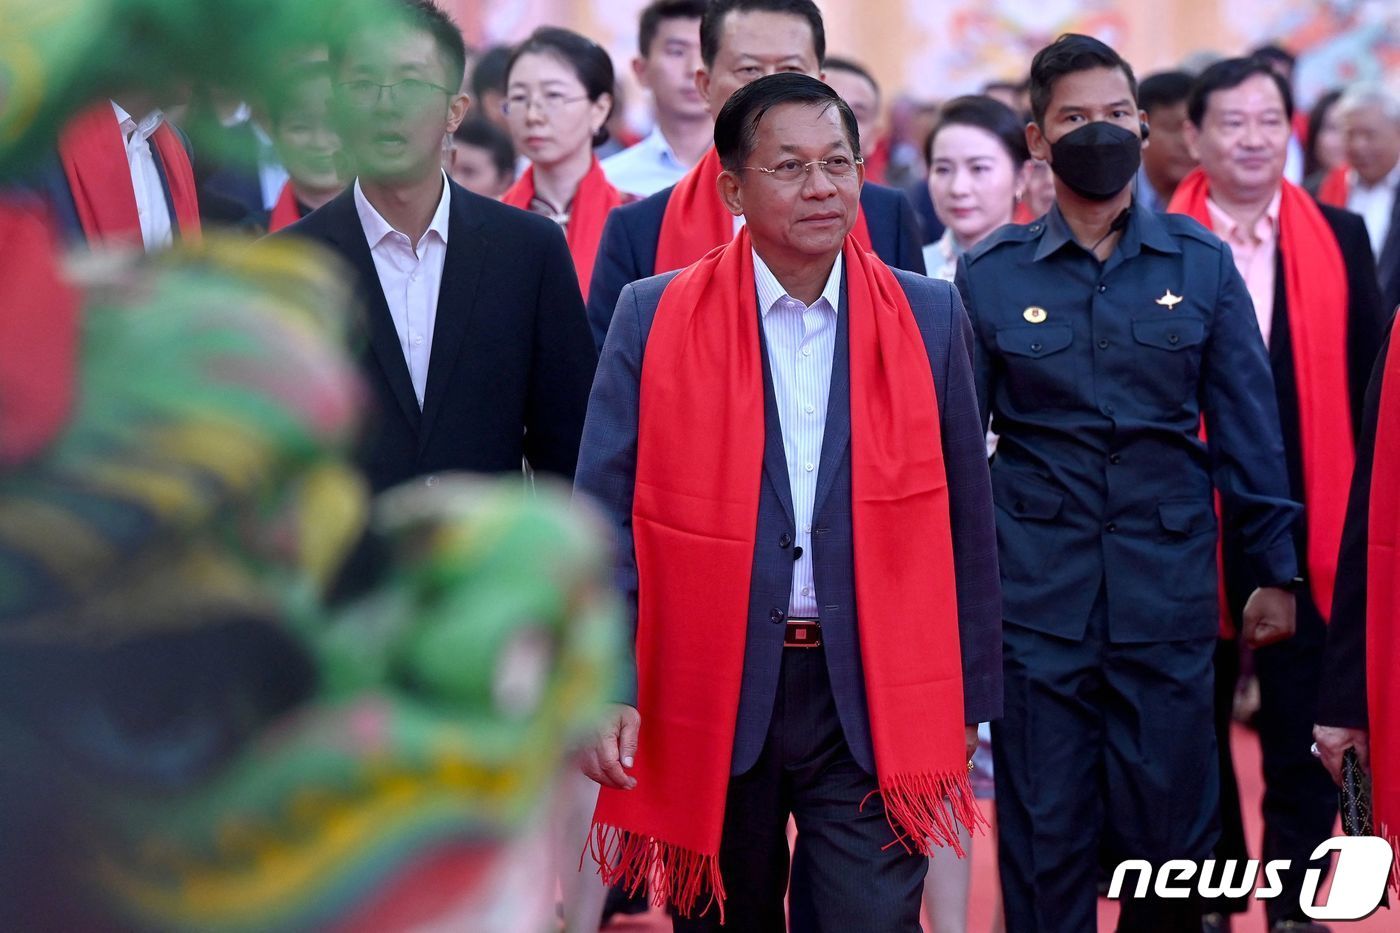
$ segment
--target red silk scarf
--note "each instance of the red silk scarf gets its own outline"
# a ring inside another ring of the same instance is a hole
[[[110,102],[104,101],[75,116],[60,137],[59,152],[81,226],[88,240],[93,243],[122,241],[142,245],[142,235],[128,159],[119,123]],[[168,122],[162,122],[150,140],[163,167],[175,213],[172,225],[184,239],[198,239],[201,231],[195,182],[188,154]]]
[[[636,652],[642,728],[631,791],[601,790],[590,847],[606,881],[633,887],[650,878],[654,899],[691,914],[707,889],[723,915],[724,887],[718,860],[743,667],[765,434],[764,389],[750,237],[746,230],[673,278],[662,295],[642,366],[633,524],[640,596]],[[983,823],[967,778],[955,575],[937,401],[925,346],[904,292],[889,269],[848,235],[843,252],[848,293],[853,546],[859,635],[878,784],[895,837],[911,850],[958,844],[956,823],[974,828]]]
[[[1393,336],[1384,366],[1370,492],[1367,555],[1367,674],[1369,739],[1375,833],[1387,839],[1398,854],[1391,881],[1400,886],[1400,678],[1395,677],[1400,664],[1400,546],[1400,357]]]
[[[570,208],[566,237],[583,297],[587,300],[594,265],[607,215],[615,207],[624,202],[619,191],[609,183],[595,155],[587,173],[581,181]],[[526,210],[535,195],[532,164],[501,198],[503,203]]]
[[[1349,198],[1349,167],[1344,164],[1331,170],[1324,177],[1318,189],[1317,198],[1321,203],[1340,208],[1345,209]]]
[[[285,228],[297,222],[302,216],[301,210],[292,187],[292,183],[289,179],[284,185],[269,215],[268,232],[273,233]]]
[[[1306,562],[1313,598],[1324,619],[1330,618],[1342,530],[1355,459],[1347,386],[1347,333],[1348,291],[1345,265],[1337,241],[1318,207],[1302,189],[1283,180],[1279,221],[1279,244],[1283,257],[1284,286],[1297,387],[1304,497],[1308,518],[1308,550]],[[1209,228],[1212,222],[1206,203],[1209,183],[1203,171],[1197,168],[1179,185],[1168,210],[1190,215]]]
[[[729,243],[734,237],[734,218],[722,202],[715,181],[723,170],[716,148],[712,146],[695,166],[674,186],[664,213],[657,246],[654,275],[687,267],[703,257],[716,247]],[[856,223],[850,234],[867,252],[872,249],[869,232],[863,209],[858,207]]]

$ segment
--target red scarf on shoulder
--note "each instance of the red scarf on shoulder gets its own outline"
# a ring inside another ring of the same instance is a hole
[[[1370,493],[1367,556],[1367,675],[1369,739],[1375,833],[1390,841],[1398,856],[1391,882],[1400,885],[1400,679],[1396,675],[1400,668],[1400,551],[1400,355],[1393,337],[1384,362]]]
[[[665,209],[660,230],[653,274],[659,274],[685,268],[703,257],[715,248],[729,243],[734,237],[733,218],[719,196],[716,181],[723,168],[716,150],[712,145],[703,157],[673,188]],[[868,252],[872,249],[868,228],[862,208],[858,207],[857,218],[850,235]]]
[[[59,154],[85,236],[92,243],[122,241],[142,245],[141,228],[123,135],[111,102],[104,101],[75,116],[60,136]],[[187,152],[167,122],[163,121],[150,140],[163,167],[175,212],[171,225],[181,238],[198,240],[201,231],[195,182]]]
[[[608,213],[623,202],[622,194],[609,183],[595,155],[590,167],[580,184],[569,209],[569,218],[566,228],[566,238],[584,300],[587,300],[595,260]],[[536,194],[533,179],[534,167],[532,164],[501,198],[503,203],[526,210]]]
[[[1324,177],[1317,192],[1317,199],[1322,203],[1339,208],[1346,209],[1350,188],[1349,176],[1350,170],[1349,165],[1343,164],[1328,172]]]
[[[1348,396],[1347,345],[1348,292],[1346,270],[1337,241],[1320,210],[1307,193],[1286,180],[1282,182],[1278,243],[1283,255],[1283,282],[1296,378],[1304,496],[1308,519],[1307,577],[1316,605],[1325,620],[1330,618],[1342,530],[1354,464],[1354,442]],[[1206,202],[1209,185],[1204,172],[1197,168],[1178,186],[1168,210],[1189,215],[1210,229],[1212,222]]]
[[[294,192],[291,181],[289,179],[284,185],[269,215],[268,226],[268,233],[274,233],[295,223],[302,218],[301,209]]]
[[[631,791],[601,790],[590,847],[606,881],[635,887],[649,877],[656,902],[671,901],[685,914],[718,901],[723,920],[724,887],[718,860],[743,667],[765,434],[764,389],[751,245],[747,229],[673,278],[662,294],[642,366],[633,524],[640,596],[636,652],[642,728]],[[843,252],[848,293],[853,546],[858,626],[878,784],[895,838],[912,850],[958,844],[956,822],[973,829],[983,822],[971,792],[964,753],[963,693],[954,566],[937,400],[925,346],[904,292],[889,269],[848,235]]]

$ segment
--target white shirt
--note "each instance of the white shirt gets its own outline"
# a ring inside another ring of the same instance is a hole
[[[170,207],[166,199],[160,173],[149,140],[164,121],[163,113],[157,109],[138,122],[113,100],[111,103],[122,133],[133,187],[144,247],[149,252],[170,246],[173,239],[172,221]]]
[[[678,160],[658,126],[650,134],[636,144],[603,160],[601,166],[610,183],[624,193],[645,197],[677,183],[689,169]]]
[[[820,297],[810,307],[790,296],[755,251],[753,255],[756,289],[782,434],[796,524],[793,546],[802,548],[801,556],[795,560],[788,613],[790,617],[815,618],[819,616],[814,579],[811,543],[814,502],[823,440],[835,346],[843,260],[839,253]]]
[[[1347,209],[1361,216],[1366,225],[1374,256],[1379,258],[1388,234],[1391,216],[1400,181],[1400,161],[1388,175],[1374,186],[1365,186],[1353,168],[1350,172]]]
[[[410,375],[420,409],[423,405],[439,294],[447,246],[450,191],[444,172],[442,193],[429,227],[417,244],[413,244],[407,235],[393,228],[365,198],[358,178],[354,185],[355,204]]]
[[[270,211],[276,204],[286,183],[289,179],[289,174],[279,160],[272,140],[254,120],[250,125],[258,144],[258,167],[260,191],[265,209]]]

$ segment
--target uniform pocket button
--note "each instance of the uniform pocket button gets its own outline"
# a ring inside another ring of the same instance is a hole
[[[1106,339],[1100,339],[1098,342],[1098,347],[1101,349],[1107,349],[1109,346],[1109,341]]]
[[[1180,339],[1177,334],[1173,333],[1168,335],[1168,342],[1173,345],[1178,344]]]
[[[1030,349],[1034,352],[1040,352],[1043,348],[1043,344],[1039,341],[1030,343]]]

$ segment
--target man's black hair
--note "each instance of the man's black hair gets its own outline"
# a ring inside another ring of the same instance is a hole
[[[1131,67],[1116,51],[1102,41],[1087,35],[1068,33],[1062,35],[1035,55],[1031,65],[1029,87],[1032,117],[1042,128],[1055,85],[1059,79],[1069,74],[1100,68],[1119,68],[1127,79],[1133,102],[1137,101],[1137,83]]]
[[[430,0],[396,0],[395,12],[406,25],[425,30],[431,34],[448,70],[448,83],[454,93],[461,85],[465,75],[466,47],[461,31],[449,15]],[[343,43],[349,37],[343,34],[330,43],[330,60],[334,66],[338,66],[343,57],[344,50]]]
[[[472,117],[461,122],[452,135],[455,141],[487,151],[498,174],[504,176],[513,176],[516,157],[512,141],[508,133],[491,121],[483,117]]]
[[[1188,102],[1195,77],[1186,71],[1165,71],[1152,74],[1142,79],[1139,85],[1137,97],[1139,108],[1150,115],[1159,108],[1169,107]]]
[[[513,50],[506,67],[506,84],[517,61],[526,54],[543,54],[551,56],[572,70],[584,89],[589,101],[596,102],[605,94],[612,96],[615,92],[615,77],[611,58],[603,48],[591,39],[571,30],[542,25]],[[604,143],[610,137],[605,122],[595,135],[593,141],[595,147]],[[610,105],[608,117],[613,113]]]
[[[810,25],[817,62],[820,68],[825,64],[826,43],[823,20],[819,9],[812,0],[710,0],[701,21],[700,37],[702,61],[707,69],[712,67],[717,55],[725,17],[730,13],[766,12],[798,16],[806,19]]]
[[[1296,56],[1291,53],[1277,43],[1269,43],[1258,47],[1250,52],[1248,57],[1263,59],[1267,62],[1286,65],[1291,72],[1296,63]]]
[[[745,85],[731,95],[720,111],[715,123],[714,136],[716,150],[725,169],[733,172],[746,163],[756,146],[757,130],[762,118],[774,107],[786,104],[812,105],[825,109],[834,106],[839,112],[847,141],[854,156],[860,158],[859,129],[854,114],[849,106],[832,88],[815,78],[795,72],[784,72],[760,78]]]
[[[494,46],[484,51],[477,59],[473,69],[470,81],[470,94],[478,106],[484,98],[488,92],[505,93],[507,71],[512,55],[512,49],[508,46]]]
[[[1198,127],[1202,126],[1209,102],[1209,97],[1212,93],[1237,87],[1253,76],[1260,75],[1268,77],[1279,90],[1287,119],[1291,121],[1294,109],[1292,95],[1287,81],[1277,74],[1267,60],[1257,57],[1250,57],[1226,59],[1213,64],[1202,72],[1193,83],[1188,103],[1188,115],[1192,123]]]
[[[642,12],[639,20],[638,43],[639,53],[642,58],[649,58],[651,54],[651,47],[662,22],[672,19],[702,19],[707,7],[707,0],[653,0]]]
[[[851,59],[842,57],[833,56],[826,59],[824,65],[824,71],[842,71],[856,75],[864,79],[872,85],[878,98],[881,92],[880,84],[869,71],[861,64]]]
[[[1000,142],[1017,169],[1031,158],[1025,136],[1025,121],[1003,102],[987,96],[975,95],[956,98],[948,102],[940,109],[938,121],[925,139],[924,154],[926,163],[931,165],[933,145],[938,133],[945,127],[957,125],[971,126],[988,132]]]

